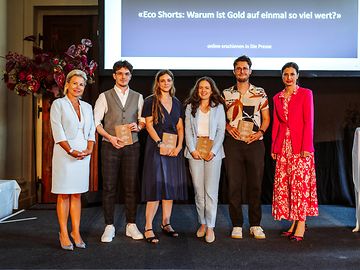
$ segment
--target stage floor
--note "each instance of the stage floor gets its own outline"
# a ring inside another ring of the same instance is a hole
[[[177,239],[168,237],[162,234],[160,228],[161,218],[161,210],[157,215],[154,222],[154,228],[160,239],[160,243],[156,245],[147,244],[144,240],[136,241],[124,236],[125,220],[122,204],[116,206],[116,225],[117,234],[112,243],[101,243],[100,238],[104,228],[103,212],[101,206],[83,208],[81,224],[82,235],[88,247],[84,250],[76,249],[71,252],[61,250],[58,239],[58,226],[55,210],[39,206],[24,212],[13,218],[38,217],[34,220],[12,223],[0,224],[0,268],[45,269],[195,269],[360,269],[360,233],[350,232],[355,226],[355,208],[324,205],[320,206],[320,216],[309,218],[307,222],[309,229],[306,233],[304,241],[300,243],[294,243],[280,236],[280,232],[287,229],[289,223],[285,221],[278,222],[273,220],[270,205],[263,205],[262,226],[267,236],[267,240],[256,240],[250,237],[246,206],[244,208],[245,219],[244,230],[244,238],[236,240],[229,237],[231,226],[227,205],[219,205],[218,210],[216,229],[216,241],[210,245],[203,240],[196,238],[195,233],[198,226],[195,205],[176,204],[173,209],[172,222],[173,227],[181,234]],[[141,204],[138,211],[138,226],[141,231],[144,227],[144,219],[145,205]]]

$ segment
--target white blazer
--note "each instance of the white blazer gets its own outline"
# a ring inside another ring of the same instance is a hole
[[[225,157],[223,146],[223,142],[225,134],[226,120],[224,108],[220,103],[218,106],[210,108],[209,134],[209,139],[213,140],[214,142],[211,152],[215,155],[214,159],[221,159]],[[188,104],[186,108],[185,115],[185,132],[186,146],[184,154],[186,158],[192,159],[193,158],[191,154],[196,149],[198,125],[199,108],[194,117],[192,116],[191,111],[191,104]]]
[[[55,100],[52,105],[50,111],[50,115],[51,127],[53,136],[55,143],[75,139],[78,131],[79,120],[75,110],[67,96]],[[82,117],[84,117],[84,136],[86,140],[91,141],[95,141],[95,126],[94,122],[92,106],[85,102],[80,100],[80,104],[82,113]]]

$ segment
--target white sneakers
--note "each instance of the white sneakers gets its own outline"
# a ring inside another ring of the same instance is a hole
[[[266,237],[264,233],[262,228],[259,226],[254,226],[250,227],[250,235],[251,235],[256,239],[265,239]],[[241,239],[242,237],[242,227],[233,227],[232,234],[231,232],[231,237],[237,239]]]
[[[140,240],[144,238],[143,234],[139,231],[135,223],[128,223],[126,226],[126,236],[130,237],[135,240]],[[115,227],[112,225],[107,225],[105,228],[104,232],[101,237],[101,242],[103,242],[108,243],[112,241],[115,236]]]
[[[265,239],[266,237],[264,233],[262,228],[259,226],[254,226],[250,227],[250,235],[254,236],[255,239]]]
[[[115,227],[112,225],[107,225],[105,228],[104,232],[101,237],[101,242],[107,242],[107,243],[112,241],[115,236]]]
[[[231,234],[231,238],[237,239],[241,239],[242,237],[242,227],[233,227],[232,233]]]
[[[139,231],[135,223],[128,223],[126,226],[126,236],[130,237],[135,240],[140,240],[144,238],[143,234]]]

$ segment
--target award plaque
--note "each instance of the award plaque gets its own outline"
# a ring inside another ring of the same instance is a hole
[[[253,129],[254,123],[252,122],[240,120],[238,124],[238,129],[240,133],[240,140],[242,141],[246,141],[248,140],[250,135],[253,134]]]
[[[213,145],[213,140],[210,140],[209,137],[198,137],[197,140],[196,150],[199,151],[201,158],[205,159],[207,157],[211,150]]]
[[[127,123],[123,125],[119,125],[115,126],[115,129],[116,137],[120,138],[123,141],[124,145],[129,145],[133,144],[131,131]]]
[[[164,133],[163,134],[162,139],[162,143],[160,146],[160,155],[168,155],[169,149],[173,149],[176,148],[177,140],[177,136],[176,134]]]

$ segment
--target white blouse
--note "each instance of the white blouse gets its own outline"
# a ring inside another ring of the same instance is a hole
[[[197,132],[199,137],[202,137],[209,136],[209,131],[210,113],[210,109],[207,113],[203,113],[199,108],[199,114],[197,126],[198,126],[198,132]]]

